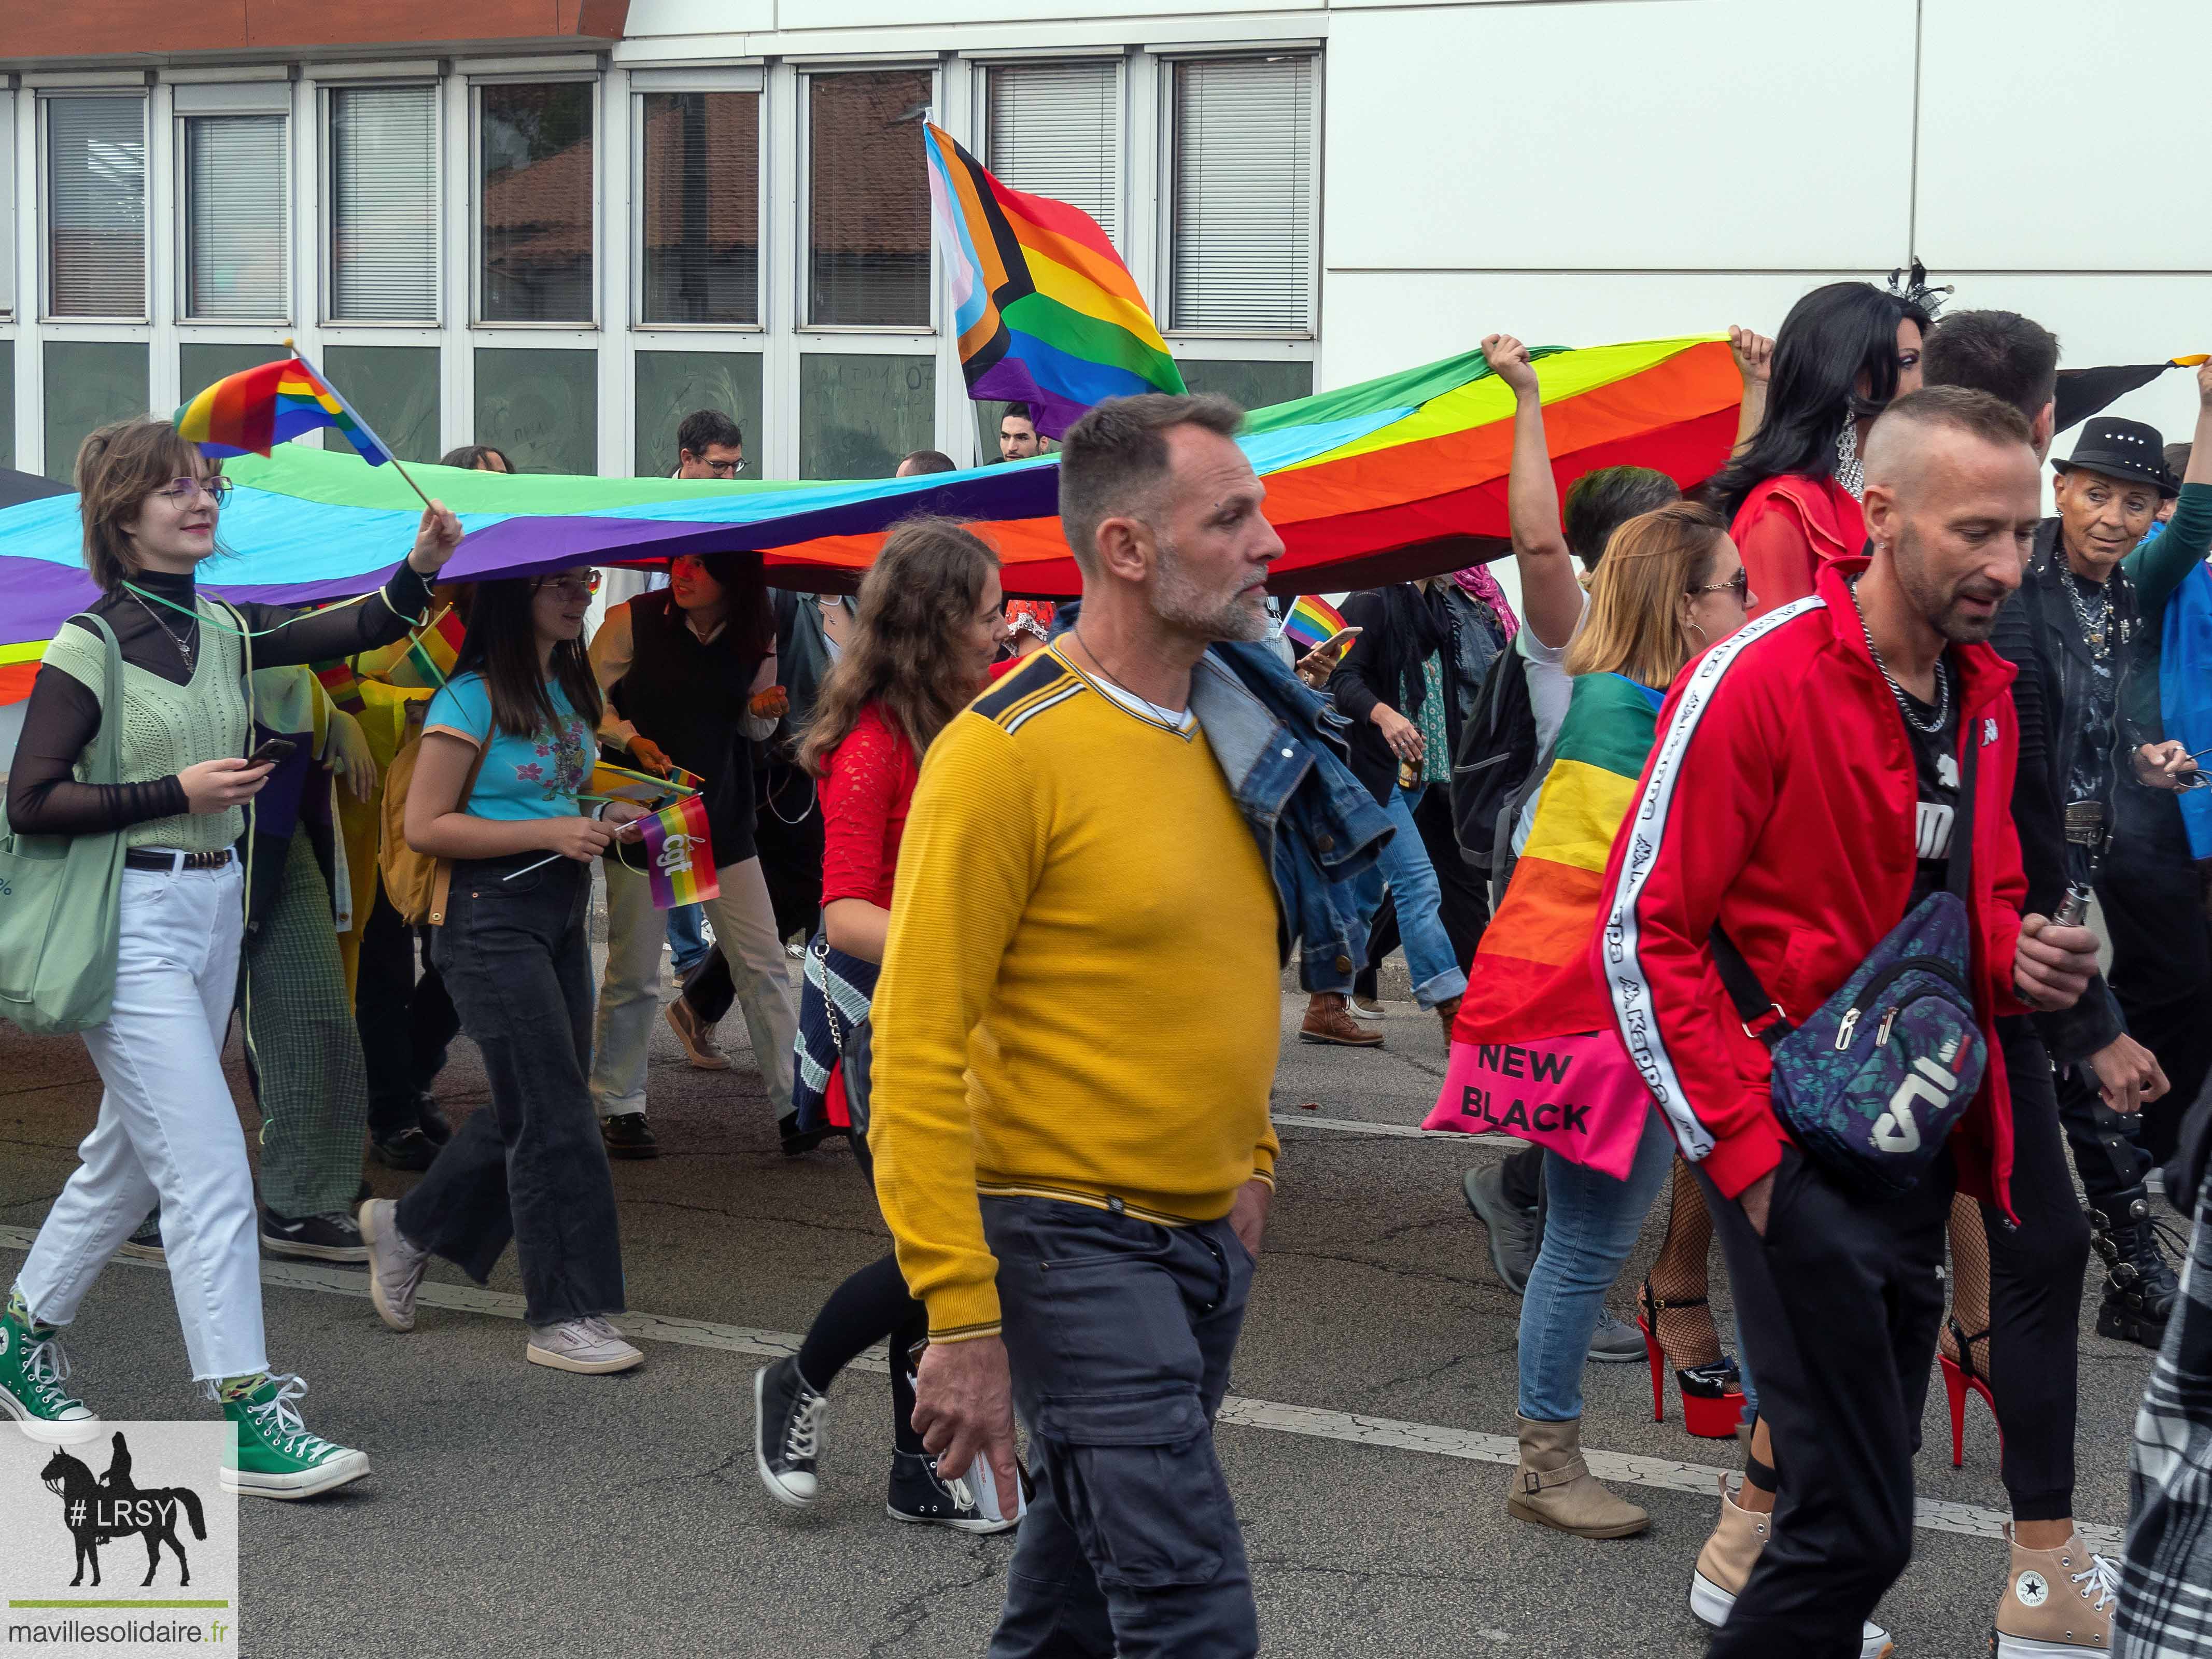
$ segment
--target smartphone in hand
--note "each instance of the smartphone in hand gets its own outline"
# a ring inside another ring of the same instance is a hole
[[[271,764],[287,758],[295,751],[296,744],[288,739],[278,738],[270,739],[258,745],[248,757],[249,765]]]

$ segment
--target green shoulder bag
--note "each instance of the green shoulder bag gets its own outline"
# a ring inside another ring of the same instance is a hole
[[[106,1021],[112,1009],[118,962],[121,877],[126,844],[124,832],[71,836],[18,835],[10,825],[0,842],[0,1014],[31,1034],[81,1030]],[[88,616],[106,644],[101,725],[88,752],[85,782],[112,785],[119,782],[124,697],[120,647],[104,619]]]

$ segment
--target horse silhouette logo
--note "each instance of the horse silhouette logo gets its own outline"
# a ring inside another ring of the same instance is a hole
[[[112,1436],[112,1452],[107,1474],[96,1480],[89,1467],[64,1449],[57,1449],[41,1473],[42,1482],[62,1499],[64,1522],[75,1540],[76,1572],[70,1587],[81,1586],[88,1564],[94,1587],[101,1583],[98,1554],[100,1545],[134,1533],[143,1536],[149,1563],[141,1588],[152,1585],[161,1560],[161,1545],[167,1543],[179,1563],[180,1587],[191,1584],[188,1559],[175,1528],[179,1510],[187,1517],[195,1540],[207,1539],[201,1499],[187,1486],[140,1490],[131,1480],[131,1455],[122,1431]]]

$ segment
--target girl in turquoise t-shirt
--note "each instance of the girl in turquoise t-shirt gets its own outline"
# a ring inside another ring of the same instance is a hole
[[[643,1358],[607,1320],[624,1305],[614,1191],[587,1085],[593,999],[586,929],[592,861],[614,841],[635,839],[640,808],[619,800],[580,811],[579,796],[592,769],[601,698],[580,640],[597,573],[582,568],[479,586],[452,681],[430,704],[404,821],[407,840],[419,854],[452,860],[450,894],[431,949],[466,1030],[481,1048],[490,1084],[491,1103],[461,1125],[407,1198],[364,1204],[360,1224],[371,1253],[372,1297],[385,1323],[401,1332],[412,1328],[414,1298],[429,1255],[445,1255],[482,1282],[513,1238],[526,1293],[529,1362],[586,1375],[629,1370]]]

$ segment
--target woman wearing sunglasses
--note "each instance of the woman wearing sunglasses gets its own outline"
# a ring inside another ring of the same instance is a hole
[[[432,700],[405,807],[404,836],[416,853],[450,863],[430,908],[434,960],[468,1035],[480,1048],[489,1085],[490,1105],[467,1118],[404,1199],[362,1204],[358,1220],[369,1255],[371,1300],[386,1325],[398,1332],[413,1328],[415,1298],[430,1255],[445,1256],[482,1283],[513,1240],[524,1285],[527,1361],[564,1371],[598,1375],[634,1368],[643,1357],[608,1320],[624,1307],[614,1188],[586,1088],[592,1041],[592,992],[587,928],[592,863],[616,841],[634,841],[640,808],[623,801],[579,801],[594,765],[602,700],[580,638],[597,582],[592,569],[578,568],[542,576],[480,583],[451,680]]]
[[[214,554],[227,483],[169,422],[142,419],[103,427],[87,439],[76,461],[86,562],[103,597],[59,629],[36,676],[9,781],[8,818],[17,834],[69,836],[122,833],[126,840],[112,1013],[83,1035],[106,1087],[97,1121],[16,1279],[0,1322],[0,1406],[40,1440],[79,1440],[100,1427],[91,1411],[61,1387],[70,1372],[58,1340],[91,1284],[158,1200],[174,1298],[192,1371],[239,1428],[236,1462],[222,1477],[227,1490],[296,1499],[366,1474],[366,1455],[306,1432],[295,1407],[305,1381],[267,1369],[252,1169],[220,1055],[237,984],[244,911],[239,843],[251,802],[272,769],[245,757],[251,723],[245,675],[248,648],[256,668],[336,658],[398,640],[427,610],[432,578],[459,543],[460,525],[441,504],[425,510],[410,555],[377,594],[311,615],[198,595],[195,573]],[[105,721],[121,720],[121,783],[79,782],[75,771]],[[106,708],[105,624],[120,649],[123,707]]]

